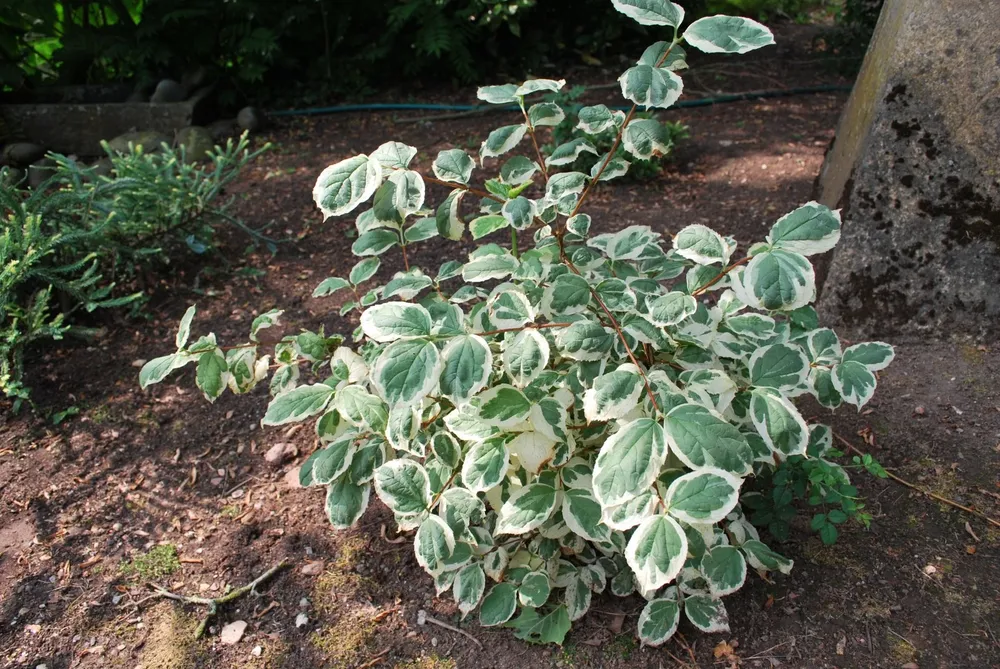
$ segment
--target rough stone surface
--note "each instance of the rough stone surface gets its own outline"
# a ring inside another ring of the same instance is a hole
[[[221,119],[211,123],[207,127],[214,141],[221,143],[237,134],[238,125],[236,119]]]
[[[5,163],[12,165],[23,167],[39,160],[45,155],[46,151],[45,147],[38,144],[27,142],[14,142],[5,146],[3,152],[3,158]]]
[[[249,106],[241,109],[237,115],[237,123],[243,129],[251,132],[255,132],[263,127],[265,121],[262,113],[254,107]]]
[[[174,103],[183,101],[187,96],[188,89],[181,84],[173,80],[167,79],[163,79],[158,83],[154,92],[150,98],[150,103]]]
[[[141,147],[147,153],[160,150],[162,143],[170,144],[170,138],[160,132],[152,131],[136,131],[122,134],[108,141],[111,150],[117,153],[128,153],[130,143],[136,147]]]
[[[50,158],[46,157],[32,164],[28,168],[28,186],[32,189],[38,189],[50,178],[54,175],[57,165],[56,161]]]
[[[205,159],[210,152],[214,149],[215,144],[211,134],[206,128],[198,126],[191,126],[177,130],[176,141],[176,146],[185,148],[185,156],[188,161],[196,161]]]
[[[3,176],[0,180],[0,187],[9,188],[17,187],[22,185],[26,177],[26,173],[24,169],[13,167],[9,167],[3,172]]]
[[[887,0],[873,41],[819,179],[819,200],[828,206],[843,207],[844,234],[826,269],[821,267],[820,315],[857,336],[889,336],[914,333],[983,335],[1000,331],[1000,151],[1000,14],[993,3],[976,0]]]

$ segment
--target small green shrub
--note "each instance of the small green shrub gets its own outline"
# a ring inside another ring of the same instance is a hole
[[[121,566],[120,571],[121,575],[128,578],[135,577],[145,581],[150,581],[160,579],[170,575],[180,568],[180,563],[175,546],[168,544],[161,544],[152,548],[144,555],[139,556]]]
[[[0,188],[0,389],[18,405],[29,396],[23,377],[24,350],[36,341],[61,338],[70,333],[85,335],[88,330],[70,325],[71,317],[79,313],[127,305],[137,308],[145,298],[136,288],[137,281],[190,253],[205,254],[216,250],[215,231],[219,224],[234,225],[274,249],[273,243],[225,212],[228,204],[221,199],[224,190],[247,164],[268,147],[251,152],[246,137],[216,149],[202,164],[186,162],[183,150],[164,146],[153,154],[137,150],[120,155],[109,151],[111,174],[102,176],[66,157],[52,154],[57,164],[52,177],[37,190],[24,192],[11,188]],[[9,178],[4,167],[0,180]]]
[[[324,216],[343,216],[372,201],[357,218],[356,263],[347,277],[326,278],[313,295],[350,294],[340,313],[361,312],[352,350],[342,337],[306,332],[266,345],[263,332],[277,324],[281,310],[266,311],[252,322],[249,342],[223,347],[213,333],[191,341],[192,306],[182,318],[173,353],[149,361],[138,375],[143,388],[194,362],[196,384],[210,401],[228,389],[243,394],[268,378],[272,397],[262,424],[276,426],[311,420],[323,445],[300,466],[301,484],[326,487],[325,514],[336,529],[353,526],[366,510],[373,490],[393,513],[401,531],[413,531],[416,560],[433,577],[439,596],[450,591],[465,616],[478,608],[482,625],[512,627],[518,639],[561,643],[572,622],[587,613],[594,593],[640,594],[648,600],[638,620],[638,636],[645,645],[661,645],[675,633],[682,613],[703,632],[729,630],[723,597],[742,588],[749,569],[788,572],[793,563],[764,544],[744,510],[743,483],[752,477],[778,490],[788,462],[807,462],[819,473],[793,482],[794,492],[826,501],[831,488],[846,498],[840,466],[829,461],[828,427],[807,424],[792,400],[809,393],[824,407],[867,404],[894,349],[880,342],[843,347],[836,334],[816,322],[814,270],[807,256],[829,251],[840,238],[840,215],[813,201],[776,220],[766,238],[735,260],[737,243],[700,224],[680,226],[667,238],[643,225],[600,233],[582,208],[597,183],[626,175],[631,165],[614,150],[621,144],[630,159],[647,159],[666,146],[666,132],[657,120],[636,118],[639,106],[667,108],[678,99],[684,82],[670,66],[685,56],[680,42],[707,52],[742,53],[774,43],[770,30],[752,20],[718,16],[696,20],[679,33],[684,10],[668,0],[611,0],[615,8],[647,26],[666,26],[669,39],[652,45],[621,78],[622,92],[634,107],[621,116],[600,105],[580,110],[580,120],[595,134],[614,128],[615,140],[589,174],[548,168],[539,150],[508,157],[541,127],[560,124],[566,112],[552,100],[529,104],[527,98],[561,90],[565,82],[543,79],[479,88],[481,101],[520,107],[524,121],[493,130],[479,149],[479,164],[504,155],[498,177],[471,185],[477,162],[461,148],[439,152],[429,178],[410,168],[418,149],[394,141],[326,168],[316,182],[313,195]],[[511,246],[483,242],[463,261],[447,261],[434,273],[410,266],[407,248],[435,236],[458,241],[469,231],[474,239],[509,233]],[[398,246],[407,269],[371,288],[383,255]],[[450,188],[436,209],[426,203],[427,183]],[[462,204],[475,197],[479,215],[465,225]],[[827,510],[823,526],[840,519]]]

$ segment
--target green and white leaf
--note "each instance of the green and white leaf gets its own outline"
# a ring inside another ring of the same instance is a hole
[[[440,152],[432,165],[432,169],[436,178],[443,181],[458,183],[467,185],[471,179],[475,164],[473,159],[464,151],[460,149],[449,149]]]
[[[560,166],[574,163],[583,153],[598,154],[597,150],[591,142],[582,138],[576,138],[568,142],[559,145],[545,161],[546,165],[551,166]]]
[[[680,292],[674,291],[653,300],[649,305],[649,316],[653,323],[659,326],[664,327],[676,325],[693,315],[697,309],[697,302],[694,297]]]
[[[398,404],[414,404],[428,395],[437,384],[441,371],[441,358],[434,344],[428,341],[419,339],[407,339],[393,342],[382,351],[372,368],[372,379],[376,392],[392,407]]]
[[[489,627],[503,625],[512,618],[517,608],[517,589],[513,584],[504,582],[496,584],[486,596],[482,603],[480,610],[480,622],[482,626]]]
[[[483,597],[486,583],[484,571],[479,564],[470,564],[463,568],[457,573],[454,584],[454,597],[457,604],[464,617],[476,608]]]
[[[718,468],[736,476],[745,476],[752,471],[753,453],[745,438],[736,427],[706,407],[696,404],[683,404],[668,411],[664,424],[670,451],[688,467],[695,470]]]
[[[830,250],[838,243],[841,233],[841,220],[839,210],[834,211],[814,201],[806,204],[780,218],[771,229],[766,241],[773,247],[798,253],[805,256],[822,253]]]
[[[873,372],[861,362],[849,361],[835,365],[831,371],[831,381],[838,394],[842,397],[845,402],[852,404],[861,409],[872,397],[876,387],[877,381]]]
[[[276,426],[301,421],[323,412],[334,396],[334,390],[325,384],[313,384],[298,387],[279,394],[270,403],[262,421],[263,425]]]
[[[657,515],[646,519],[636,528],[625,549],[626,560],[634,575],[638,586],[644,591],[653,591],[673,581],[681,571],[687,556],[688,542],[684,532],[676,521],[666,515]]]
[[[420,523],[414,538],[414,551],[418,564],[431,575],[443,570],[445,566],[444,562],[451,557],[456,547],[456,542],[453,532],[444,520],[435,515],[430,515]]]
[[[615,371],[600,376],[595,379],[592,387],[585,392],[583,402],[585,416],[588,421],[606,421],[623,417],[634,409],[644,388],[644,384],[635,365],[627,364]]]
[[[742,480],[724,470],[713,468],[706,468],[679,477],[670,484],[664,498],[668,513],[672,516],[688,524],[713,524],[721,521],[734,509],[737,503]]]
[[[780,555],[758,540],[747,540],[740,547],[744,552],[748,563],[755,569],[763,571],[777,571],[784,574],[789,574],[793,566],[793,561]]]
[[[377,495],[394,513],[402,515],[417,515],[428,509],[431,503],[431,490],[428,475],[423,466],[411,460],[398,459],[387,462],[375,471],[374,481]]]
[[[533,483],[519,489],[504,503],[499,512],[495,531],[495,535],[508,534],[524,534],[538,528],[552,516],[560,500],[560,494],[552,486],[539,483]]]
[[[623,144],[627,152],[641,160],[648,160],[654,156],[668,153],[672,145],[671,139],[662,124],[654,119],[639,119],[631,121],[626,127],[623,136]]]
[[[615,9],[643,25],[664,26],[677,27],[682,23],[685,13],[682,7],[668,0],[611,0]]]
[[[467,335],[451,338],[442,352],[443,365],[440,378],[441,393],[456,405],[464,404],[485,386],[492,368],[493,355],[486,341],[477,335]]]
[[[580,108],[578,114],[579,121],[577,127],[584,132],[591,135],[597,135],[605,131],[620,125],[624,120],[624,113],[610,110],[607,106],[602,104]]]
[[[475,493],[487,491],[501,483],[506,476],[510,460],[510,455],[504,440],[500,438],[491,438],[474,444],[466,455],[462,468],[462,480],[466,488]]]
[[[888,367],[894,358],[894,350],[891,345],[881,342],[867,342],[854,345],[845,350],[842,357],[843,362],[853,362],[862,364],[873,372],[880,371]]]
[[[140,371],[139,377],[140,387],[144,389],[153,384],[159,383],[164,379],[172,372],[183,367],[197,358],[186,353],[175,353],[164,357],[155,358],[144,364]]]
[[[666,457],[666,437],[662,426],[650,418],[639,418],[624,425],[603,444],[596,461],[593,475],[594,495],[603,508],[618,506],[639,495],[649,487],[657,477]]]
[[[383,176],[397,169],[406,169],[417,153],[417,148],[395,141],[391,141],[383,144],[379,147],[370,155],[370,159],[378,162],[383,167]]]
[[[362,329],[367,337],[378,342],[390,342],[402,339],[431,336],[432,320],[428,310],[419,305],[405,302],[388,302],[370,307],[363,312],[360,320]]]
[[[673,247],[678,255],[701,265],[721,264],[725,265],[729,260],[731,250],[722,236],[704,225],[697,224],[687,226],[678,232],[673,241]]]
[[[367,509],[369,503],[371,487],[368,483],[358,485],[344,476],[334,481],[328,486],[325,507],[328,519],[333,527],[338,530],[346,530],[355,525]]]
[[[553,102],[543,102],[532,105],[528,110],[528,115],[530,123],[534,127],[557,126],[565,119],[565,113],[557,103]]]
[[[703,594],[694,594],[685,598],[684,603],[685,615],[694,626],[705,633],[729,632],[728,614],[722,601]]]
[[[676,631],[680,620],[680,606],[675,599],[662,598],[650,600],[644,607],[640,615],[638,623],[638,634],[642,645],[657,647],[668,641]]]
[[[799,254],[774,249],[774,251],[756,254],[741,274],[730,273],[730,277],[734,279],[733,288],[741,300],[753,308],[776,311],[791,311],[807,305],[815,299],[815,274],[812,266],[806,258]]]
[[[314,201],[321,210],[325,219],[334,216],[339,216],[350,212],[363,202],[368,200],[379,186],[382,179],[381,168],[378,162],[362,154],[330,166],[323,170],[317,179],[313,192]]]
[[[683,35],[684,40],[690,45],[706,53],[745,53],[774,43],[773,35],[769,29],[756,21],[742,17],[716,15],[699,19],[688,26]]]
[[[717,598],[734,593],[742,587],[746,579],[747,567],[743,554],[734,546],[720,545],[712,548],[701,558],[700,570],[709,587],[710,594]]]
[[[563,520],[574,533],[591,541],[601,543],[610,541],[610,530],[602,521],[602,509],[600,504],[589,490],[583,489],[570,489],[563,492],[562,513]]]
[[[550,353],[550,347],[548,342],[538,330],[528,328],[515,333],[508,333],[504,341],[501,357],[504,371],[515,385],[522,388],[531,383],[548,365]]]
[[[644,64],[639,64],[625,71],[618,80],[624,97],[640,106],[666,108],[672,106],[679,98],[683,90],[683,82],[680,77],[667,69],[657,68]]]
[[[749,363],[750,381],[753,386],[774,388],[780,391],[787,393],[804,384],[810,370],[810,363],[801,347],[788,343],[780,343],[757,349],[751,357]]]
[[[508,152],[520,143],[524,137],[527,130],[527,125],[522,123],[514,125],[505,126],[492,131],[485,141],[482,144],[480,150],[480,161],[482,162],[487,158],[500,156]]]
[[[769,448],[780,453],[786,457],[805,454],[809,437],[808,427],[801,415],[791,402],[773,389],[754,389],[751,394],[750,416],[754,426]]]

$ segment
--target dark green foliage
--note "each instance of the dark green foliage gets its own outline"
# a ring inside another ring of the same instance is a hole
[[[826,38],[833,53],[839,57],[841,68],[845,73],[854,73],[859,69],[872,37],[881,12],[883,0],[844,0],[842,7],[836,14],[836,26],[827,34]]]
[[[86,334],[86,330],[70,326],[70,318],[78,313],[128,305],[138,308],[145,296],[136,289],[147,273],[191,253],[204,254],[215,250],[215,224],[229,222],[252,234],[255,240],[269,242],[226,213],[226,204],[218,201],[225,186],[238,176],[239,171],[264,149],[251,153],[245,138],[217,149],[204,165],[186,163],[182,151],[163,147],[159,152],[111,155],[112,176],[99,176],[67,157],[52,155],[58,164],[54,175],[38,190],[24,192],[11,188],[0,189],[0,390],[19,403],[29,395],[22,376],[24,350],[35,341],[60,338],[70,333]],[[10,176],[5,167],[0,176],[4,183]]]
[[[55,79],[67,83],[137,80],[149,89],[162,77],[180,78],[182,74],[204,66],[220,81],[223,95],[265,101],[292,95],[304,102],[319,101],[332,92],[364,90],[365,86],[418,76],[429,79],[470,81],[504,69],[528,70],[558,59],[600,56],[613,43],[619,50],[647,32],[641,26],[632,25],[602,0],[510,0],[502,3],[485,0],[374,0],[370,2],[237,0],[19,0],[0,5],[0,85],[15,89]],[[68,20],[60,19],[64,8],[71,8]]]
[[[850,483],[846,469],[863,469],[873,476],[886,478],[885,470],[868,454],[853,457],[851,465],[842,466],[811,453],[812,457],[792,456],[773,469],[765,468],[758,475],[755,487],[762,490],[770,490],[770,495],[754,492],[743,496],[742,501],[749,513],[750,521],[757,527],[766,528],[778,541],[787,541],[790,535],[790,522],[797,514],[796,502],[803,502],[817,509],[810,522],[811,529],[817,532],[824,544],[833,544],[838,536],[837,526],[853,519],[868,528],[871,519],[859,497],[859,491]],[[839,458],[843,453],[831,449],[823,455]]]

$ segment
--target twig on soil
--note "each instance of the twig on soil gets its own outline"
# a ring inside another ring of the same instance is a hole
[[[202,638],[209,622],[217,613],[219,606],[230,602],[249,592],[253,592],[257,586],[263,583],[272,577],[279,571],[290,565],[286,559],[282,561],[249,583],[217,598],[206,598],[195,596],[183,596],[169,591],[155,584],[148,584],[155,592],[153,596],[138,602],[136,606],[151,598],[167,598],[186,604],[193,604],[207,607],[208,611],[195,631],[195,639]]]
[[[777,644],[754,655],[743,659],[744,662],[757,659],[763,659],[767,657],[767,654],[776,649],[789,644],[790,643],[794,644],[795,641],[793,637],[791,640]]]
[[[422,625],[425,622],[433,624],[448,630],[462,635],[474,642],[478,647],[482,648],[483,646],[481,642],[469,633],[461,629],[427,615],[425,611],[422,610],[418,612],[418,625]]]
[[[886,627],[887,631],[893,635],[900,639],[906,643],[912,648],[916,648],[913,643],[901,635],[895,632],[890,628]]]
[[[357,669],[369,669],[381,663],[384,659],[390,652],[393,649],[390,647],[381,652],[376,655],[370,660],[363,664],[358,666]]]
[[[886,468],[886,473],[889,478],[907,487],[935,500],[961,510],[980,518],[993,525],[1000,528],[1000,521],[989,517],[980,512],[932,492],[924,489],[898,476]],[[834,432],[834,436],[851,452],[862,457],[864,454],[843,437]]]

